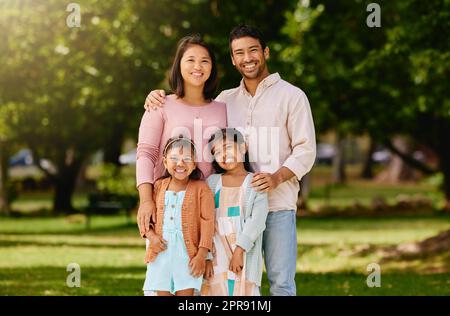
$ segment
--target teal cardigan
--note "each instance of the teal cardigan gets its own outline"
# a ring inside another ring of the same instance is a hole
[[[244,180],[245,194],[243,209],[245,216],[241,218],[241,225],[244,229],[237,234],[236,244],[245,250],[246,260],[246,279],[255,283],[260,287],[263,269],[262,244],[263,233],[266,226],[266,220],[269,209],[268,202],[267,193],[263,193],[257,192],[252,188],[250,184],[253,174],[250,173]],[[220,190],[222,187],[222,179],[221,174],[214,174],[208,177],[207,182],[209,186],[214,194],[216,208],[218,207],[220,194]]]

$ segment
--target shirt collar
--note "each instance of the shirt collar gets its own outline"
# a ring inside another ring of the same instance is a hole
[[[259,83],[256,91],[258,91],[258,89],[262,89],[264,90],[277,82],[281,79],[279,73],[273,73],[268,76]],[[244,94],[250,96],[250,95],[247,90],[244,83],[244,79],[242,78],[240,82],[240,83],[239,87]]]

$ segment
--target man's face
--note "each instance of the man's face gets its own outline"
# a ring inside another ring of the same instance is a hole
[[[263,74],[266,69],[266,60],[269,56],[269,48],[267,47],[263,50],[259,41],[260,40],[250,37],[241,37],[243,38],[236,39],[231,42],[232,58],[232,63],[241,74],[244,77],[248,79],[255,79],[259,77]]]

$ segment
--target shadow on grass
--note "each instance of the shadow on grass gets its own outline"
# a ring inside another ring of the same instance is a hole
[[[66,284],[66,279],[70,273],[63,267],[46,266],[48,267],[22,268],[1,268],[0,273],[0,295],[102,295],[123,296],[127,295],[138,296],[143,295],[141,291],[145,276],[145,266],[139,267],[81,267],[81,287],[69,288]],[[296,273],[297,295],[339,295],[343,296],[350,295],[450,295],[450,273],[441,274],[423,275],[409,273],[381,274],[381,288],[369,288],[366,283],[367,275],[352,273],[325,273],[321,274],[309,273]],[[269,295],[269,286],[266,274],[263,275],[262,295]]]
[[[138,228],[136,223],[126,223],[122,224],[116,224],[112,225],[95,227],[90,229],[86,229],[84,225],[71,228],[57,229],[49,228],[51,229],[41,229],[34,231],[20,231],[20,229],[9,230],[5,231],[0,231],[1,235],[63,235],[74,235],[78,236],[89,235],[111,235],[126,234],[139,236]]]
[[[70,223],[70,219],[65,217],[25,218],[27,217],[17,218],[1,217],[0,226],[0,233],[4,235],[37,235],[41,234],[50,235],[107,235],[138,234],[138,229],[137,224],[133,221],[124,223],[121,217],[111,217],[108,219],[93,217],[93,221],[91,229],[87,229],[83,220],[78,222]],[[300,236],[304,229],[313,230],[317,229],[322,230],[327,230],[335,232],[346,231],[359,231],[390,228],[401,229],[411,229],[411,223],[421,226],[427,226],[431,222],[450,222],[450,215],[440,215],[438,216],[400,216],[369,218],[353,217],[327,217],[309,218],[301,217],[297,218],[297,225]]]
[[[358,296],[388,296],[417,295],[450,295],[450,273],[435,274],[427,275],[421,275],[414,273],[381,273],[381,287],[368,287],[366,281],[368,275],[353,273],[296,273],[297,296],[315,296],[319,295],[326,296],[347,296],[351,295]],[[262,295],[269,295],[269,284],[266,273],[263,276]]]
[[[91,242],[87,243],[62,242],[61,241],[55,242],[26,241],[18,241],[0,240],[0,247],[9,247],[32,246],[55,247],[67,246],[70,247],[93,248],[106,248],[111,249],[109,248],[117,249],[122,248],[129,249],[133,248],[138,249],[144,249],[145,245],[141,244],[139,245],[129,244],[111,243],[105,244],[104,242],[94,243]]]
[[[349,217],[344,217],[337,215],[332,215],[321,217],[297,217],[297,229],[300,226],[305,226],[309,229],[319,228],[322,229],[331,229],[339,231],[344,230],[348,230],[350,229],[356,231],[376,228],[378,225],[387,226],[398,227],[399,224],[409,225],[411,221],[421,223],[425,223],[429,221],[435,221],[450,222],[450,214],[441,213],[434,215],[414,215],[394,216],[362,217],[359,216],[355,217],[347,216]]]
[[[96,267],[81,267],[81,283],[79,288],[75,287],[67,287],[66,280],[71,272],[67,272],[65,267],[45,266],[47,267],[23,268],[2,268],[0,271],[0,295],[74,295],[141,295],[141,290],[145,276],[145,266],[141,267],[126,267],[120,268],[104,267],[100,268]]]

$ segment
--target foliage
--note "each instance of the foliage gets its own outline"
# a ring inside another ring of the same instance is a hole
[[[118,167],[113,164],[106,164],[101,167],[100,175],[96,183],[97,188],[100,192],[105,193],[121,195],[127,195],[136,196],[137,194],[135,178],[133,176],[127,175],[123,168]]]
[[[319,131],[333,129],[343,133],[367,133],[380,142],[386,142],[395,134],[405,134],[411,136],[417,143],[429,147],[439,158],[439,169],[444,175],[444,191],[450,202],[450,143],[442,137],[450,134],[450,102],[448,84],[450,65],[450,1],[444,0],[421,1],[420,0],[380,1],[382,25],[378,28],[369,28],[366,24],[366,1],[336,1],[322,0],[318,1],[301,1],[294,12],[286,14],[287,22],[282,31],[290,37],[292,43],[283,50],[282,59],[294,70],[289,77],[291,81],[305,89],[311,101],[314,117]]]

